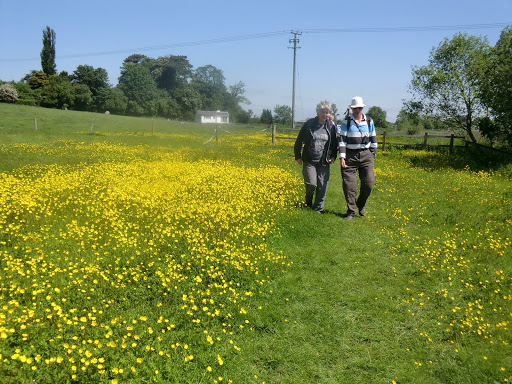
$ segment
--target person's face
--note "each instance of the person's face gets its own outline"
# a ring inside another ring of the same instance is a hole
[[[325,122],[325,121],[330,114],[330,110],[327,108],[325,108],[320,110],[318,115],[320,123],[321,122]]]
[[[353,115],[356,117],[359,117],[361,115],[363,108],[364,107],[355,107],[357,108],[352,108]]]

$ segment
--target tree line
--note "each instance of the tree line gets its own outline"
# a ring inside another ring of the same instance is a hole
[[[243,81],[227,87],[222,70],[210,65],[194,69],[186,57],[171,55],[154,58],[139,54],[134,54],[126,58],[122,65],[118,86],[109,85],[107,70],[86,65],[80,65],[70,74],[63,72],[57,74],[55,59],[55,32],[47,26],[43,33],[43,48],[41,52],[41,70],[33,70],[18,82],[0,84],[0,102],[11,102],[55,108],[60,108],[141,116],[159,116],[174,119],[193,120],[197,110],[221,110],[230,112],[231,120],[240,123],[255,122],[291,125],[291,107],[284,105],[276,105],[273,111],[265,108],[260,116],[254,116],[251,110],[244,110],[240,104],[250,105],[250,101],[244,96],[245,86]],[[409,90],[411,97],[403,101],[403,105],[397,117],[396,128],[413,133],[426,129],[441,129],[464,133],[473,143],[477,141],[476,132],[490,142],[512,147],[512,26],[502,30],[499,40],[492,47],[486,38],[458,32],[452,39],[446,38],[436,47],[432,48],[427,65],[413,67]],[[386,112],[375,105],[367,111],[379,128],[386,128],[391,124],[386,121]],[[341,117],[334,105],[333,114],[338,121]]]
[[[107,71],[102,68],[95,68],[89,65],[80,65],[70,74],[64,71],[57,73],[55,50],[56,33],[53,29],[47,26],[43,33],[43,47],[41,51],[41,70],[33,70],[18,82],[4,83],[0,80],[0,102],[8,102],[52,108],[97,112],[106,112],[139,116],[159,116],[172,119],[193,120],[197,110],[221,110],[230,112],[231,120],[240,123],[248,122],[291,126],[292,114],[291,107],[284,105],[276,105],[273,110],[264,109],[260,116],[255,116],[251,110],[244,110],[240,104],[250,105],[250,101],[244,96],[245,86],[243,81],[231,86],[225,86],[225,78],[221,70],[211,65],[204,66],[194,69],[185,56],[167,55],[155,59],[139,54],[132,54],[123,61],[118,84],[114,87],[110,85]],[[376,123],[383,128],[386,124],[386,113],[378,107],[371,107],[370,111]],[[333,113],[337,120],[341,119],[334,103]]]
[[[445,38],[439,45],[431,50],[428,65],[413,67],[410,88],[411,98],[404,101],[404,105],[397,118],[397,126],[435,128],[442,127],[465,134],[471,141],[477,142],[476,132],[491,143],[497,143],[512,148],[512,27],[509,26],[502,31],[496,44],[492,47],[486,38],[460,33],[455,34],[451,39]]]
[[[231,121],[248,122],[252,115],[252,110],[244,110],[241,104],[250,104],[249,100],[244,96],[245,86],[242,81],[228,87],[225,83],[225,78],[222,70],[210,65],[194,68],[186,56],[170,55],[154,58],[139,54],[132,54],[123,61],[118,84],[114,86],[110,85],[107,71],[102,68],[95,68],[89,65],[80,65],[71,73],[64,71],[57,73],[55,58],[55,44],[56,34],[49,26],[43,32],[43,47],[41,53],[41,70],[33,70],[18,82],[0,84],[0,102],[16,102],[22,104],[53,108],[97,112],[106,112],[136,116],[158,116],[173,119],[194,120],[196,110],[220,110],[230,112]]]

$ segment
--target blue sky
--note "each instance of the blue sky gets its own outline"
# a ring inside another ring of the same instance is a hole
[[[263,109],[273,109],[277,105],[292,105],[293,64],[292,31],[300,32],[296,63],[295,120],[314,116],[316,103],[325,99],[335,103],[340,111],[346,107],[353,96],[362,96],[367,106],[379,106],[387,112],[388,120],[393,121],[402,106],[402,100],[407,98],[412,66],[427,65],[431,49],[458,32],[485,37],[494,46],[505,24],[512,25],[512,0],[431,0],[427,1],[369,0],[362,2],[337,1],[267,0],[252,1],[158,0],[142,2],[98,0],[83,2],[55,0],[36,1],[20,0],[0,0],[0,81],[18,81],[33,69],[40,69],[40,53],[42,46],[42,32],[47,25],[56,32],[56,62],[58,71],[73,72],[77,66],[85,64],[106,69],[111,84],[117,84],[120,66],[125,58],[135,52],[154,58],[167,55],[185,55],[194,68],[210,64],[223,71],[227,85],[245,82],[246,97],[252,102],[248,107],[259,115]]]

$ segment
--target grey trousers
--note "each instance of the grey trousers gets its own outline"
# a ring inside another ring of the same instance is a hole
[[[341,169],[343,184],[343,189],[347,206],[347,215],[352,215],[356,213],[356,210],[364,208],[375,184],[374,165],[374,157],[370,150],[353,150],[347,149],[345,162],[348,167]],[[360,183],[360,191],[356,201],[357,187],[357,173],[359,173]]]
[[[330,173],[330,165],[315,164],[307,162],[303,162],[303,174],[305,185],[305,191],[306,189],[305,197],[306,205],[313,208],[316,211],[323,211],[325,199]],[[314,202],[312,201],[314,196]]]

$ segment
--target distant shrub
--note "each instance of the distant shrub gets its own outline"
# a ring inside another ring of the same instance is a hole
[[[408,119],[404,119],[398,122],[397,123],[397,129],[400,131],[405,132],[409,135],[415,135],[423,131],[425,128],[423,124],[420,124]]]
[[[410,135],[415,135],[423,131],[424,130],[424,126],[421,124],[410,124],[408,125],[407,126],[407,134]]]
[[[13,85],[12,85],[8,83],[0,85],[0,102],[13,103],[17,101],[18,99],[18,94],[16,90]]]
[[[435,127],[434,122],[432,120],[428,119],[424,119],[423,121],[423,125],[425,130],[433,130]]]

